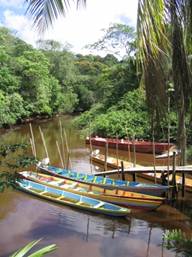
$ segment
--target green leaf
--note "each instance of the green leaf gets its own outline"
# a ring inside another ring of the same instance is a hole
[[[53,244],[48,246],[47,246],[43,248],[28,256],[29,257],[39,257],[43,256],[48,253],[53,252],[57,248],[55,244]]]
[[[32,247],[36,245],[41,239],[37,240],[35,240],[31,242],[25,246],[21,249],[20,248],[17,252],[13,253],[14,254],[9,257],[23,257],[26,253],[30,251]]]

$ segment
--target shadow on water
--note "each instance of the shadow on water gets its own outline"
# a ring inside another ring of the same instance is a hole
[[[58,247],[56,252],[51,256],[58,257],[82,257],[86,256],[99,257],[143,257],[156,256],[173,257],[176,253],[165,248],[162,239],[163,233],[168,229],[180,229],[187,234],[192,235],[191,208],[192,204],[191,200],[179,202],[175,205],[176,208],[166,205],[161,206],[159,210],[151,212],[133,213],[127,218],[113,218],[101,215],[85,212],[45,201],[21,192],[8,190],[0,195],[0,257],[9,256],[10,253],[22,246],[35,239],[43,238],[39,246],[56,243]],[[39,159],[45,157],[45,153],[38,128],[41,125],[45,138],[52,165],[61,166],[56,146],[56,139],[60,142],[59,125],[59,117],[48,121],[33,123],[33,128],[38,155]],[[61,118],[62,123],[66,130],[69,140],[73,169],[79,171],[90,172],[89,154],[89,150],[85,145],[84,139],[80,135],[79,131],[72,128],[72,121],[71,117],[67,116]],[[16,143],[23,139],[28,141],[29,135],[29,126],[25,125],[18,128],[3,135],[1,142],[10,143]]]

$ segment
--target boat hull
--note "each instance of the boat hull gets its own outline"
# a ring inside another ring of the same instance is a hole
[[[135,192],[144,194],[148,194],[154,196],[161,196],[167,192],[169,188],[170,187],[156,184],[150,184],[137,182],[133,182],[118,180],[102,177],[104,176],[97,176],[80,173],[74,172],[67,170],[51,166],[39,166],[39,169],[43,172],[50,175],[57,176],[57,177],[64,178],[83,183],[91,185],[95,185],[108,189],[121,189],[127,191]]]
[[[149,210],[155,209],[162,204],[164,200],[163,198],[142,194],[120,190],[115,190],[103,189],[97,186],[88,186],[81,183],[73,182],[69,180],[65,179],[58,178],[47,175],[42,174],[38,174],[31,172],[21,172],[19,176],[23,176],[26,179],[31,180],[37,183],[40,183],[46,186],[57,188],[63,190],[88,197],[107,202],[136,209]]]
[[[86,138],[86,144],[90,144],[90,143],[95,146],[105,147],[105,146],[107,142],[108,147],[111,148],[115,149],[118,147],[119,150],[129,151],[127,150],[134,151],[134,148],[136,152],[145,153],[153,153],[153,149],[155,149],[155,154],[161,154],[171,149],[175,148],[174,144],[163,143],[155,142],[153,145],[153,142],[149,141],[133,141],[125,140],[111,139],[96,137],[95,138],[88,139],[90,138]]]
[[[64,190],[57,189],[38,183],[28,180],[22,179],[18,179],[16,183],[18,189],[27,193],[37,196],[41,198],[61,204],[91,212],[103,214],[111,216],[121,217],[126,216],[130,213],[130,210],[126,208],[123,208],[119,206],[112,204],[87,197],[64,191]]]

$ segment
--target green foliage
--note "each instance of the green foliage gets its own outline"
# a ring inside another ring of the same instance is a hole
[[[5,158],[8,154],[13,153],[17,151],[23,149],[21,150],[26,150],[28,146],[29,145],[25,143],[22,143],[18,144],[4,145],[6,144],[2,145],[0,145],[0,156],[4,157]]]
[[[137,88],[138,84],[136,73],[136,67],[133,59],[129,58],[128,60],[120,61],[110,53],[105,57],[90,55],[85,56],[81,55],[75,55],[68,50],[58,42],[51,40],[43,40],[39,41],[39,46],[41,50],[34,49],[29,45],[14,36],[6,29],[3,28],[0,31],[0,43],[1,41],[0,53],[0,127],[7,126],[20,122],[31,116],[43,115],[50,116],[56,113],[67,113],[88,111],[92,106],[103,106],[105,111],[114,105],[129,91]],[[96,114],[94,107],[92,113]]]
[[[5,188],[10,187],[14,187],[15,185],[14,181],[15,183],[16,172],[17,170],[25,167],[25,168],[30,166],[36,164],[37,160],[33,157],[28,155],[27,152],[28,148],[28,144],[24,143],[20,143],[16,144],[4,144],[0,145],[0,164],[2,169],[3,167],[3,171],[0,172],[0,192],[4,191]]]
[[[129,136],[135,136],[138,138],[150,138],[150,132],[149,119],[146,106],[145,99],[144,91],[140,89],[136,89],[138,90],[131,91],[125,94],[119,102],[107,109],[105,107],[102,103],[94,106],[90,111],[86,112],[76,119],[75,123],[82,128],[86,128],[88,131],[91,122],[91,133],[96,134],[100,136],[107,136],[123,138]]]
[[[94,118],[99,115],[105,111],[103,104],[99,104],[101,103],[93,105],[91,109],[88,111],[86,111],[79,116],[74,120],[74,124],[75,126],[80,128],[82,129],[90,126],[88,125],[93,122]]]
[[[164,239],[166,247],[169,249],[175,250],[177,253],[181,253],[183,257],[184,256],[187,257],[191,257],[192,242],[192,238],[187,238],[186,235],[181,232],[181,230],[173,230],[171,231],[167,231],[164,235]]]
[[[104,36],[97,42],[93,44],[88,46],[89,48],[101,50],[106,50],[115,54],[119,56],[123,55],[127,57],[131,53],[135,51],[136,44],[135,42],[136,34],[133,28],[127,25],[123,24],[115,23],[116,24],[111,24],[108,29],[104,30]]]
[[[48,61],[44,55],[41,52],[33,50],[34,51],[29,51],[25,52],[22,56],[17,58],[17,62],[18,64],[17,69],[17,73],[21,75],[22,73],[22,78],[20,88],[20,92],[25,102],[30,102],[33,98],[33,104],[32,108],[34,113],[41,114],[51,114],[52,111],[49,105],[50,100],[51,96],[51,90],[49,72],[48,66],[49,67]],[[32,111],[31,110],[26,111]]]
[[[11,257],[22,257],[27,255],[25,254],[28,254],[31,249],[37,244],[38,244],[41,239],[37,240],[35,240],[29,243],[22,248],[17,251],[10,256]],[[56,245],[54,244],[50,244],[52,245],[49,245],[40,249],[41,250],[38,250],[29,255],[26,256],[30,257],[39,257],[44,256],[48,253],[50,253],[56,250]]]
[[[65,94],[61,96],[62,97],[58,100],[60,101],[59,112],[66,113],[71,113],[73,112],[75,107],[78,102],[78,99],[76,94],[69,90],[67,91],[69,92],[65,92]]]
[[[6,189],[4,188],[14,187],[15,178],[15,174],[8,172],[0,172],[0,193],[1,193]]]
[[[58,42],[46,41],[46,45],[45,49],[41,51],[33,49],[32,47],[14,36],[6,28],[0,28],[0,41],[1,45],[0,50],[0,127],[5,126],[9,126],[18,122],[22,122],[27,118],[31,116],[44,115],[52,115],[59,112],[63,113],[68,112],[73,112],[78,104],[79,101],[78,96],[74,89],[75,89],[76,76],[75,57],[72,53],[62,49]]]
[[[132,137],[136,135],[136,137],[141,138],[147,137],[149,129],[147,117],[147,113],[143,113],[131,112],[122,110],[120,111],[110,111],[97,117],[92,125],[92,130],[93,128],[94,133],[105,137],[109,136],[110,137],[116,137],[118,134],[118,137],[123,138],[127,136],[128,136]]]

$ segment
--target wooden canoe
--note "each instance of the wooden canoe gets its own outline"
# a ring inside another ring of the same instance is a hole
[[[108,157],[107,160],[107,166],[117,169],[120,168],[120,164],[121,160],[119,159],[118,161],[119,165],[117,165],[117,159],[112,157]],[[100,154],[94,155],[93,153],[90,158],[95,162],[100,164],[104,165],[105,159],[104,160],[104,155]],[[150,172],[148,173],[139,173],[138,176],[146,179],[150,181],[154,181],[155,174]],[[185,180],[185,190],[189,192],[192,192],[192,178],[186,177]],[[178,186],[182,185],[182,176],[178,175],[176,175],[176,181]],[[131,166],[132,163],[124,161],[124,168],[127,169],[133,167],[133,165]],[[161,174],[159,173],[156,174],[156,179],[158,183],[162,183],[162,181]],[[167,159],[167,155],[166,154],[160,156],[159,159],[162,158],[163,158],[166,156]],[[169,181],[172,182],[172,175],[169,176]],[[143,167],[140,165],[136,165],[136,167]],[[153,195],[160,196],[160,194],[155,194]],[[174,153],[170,153],[170,157],[172,157],[172,154]],[[175,154],[179,154],[179,150],[178,152]]]
[[[105,162],[106,162],[106,166],[110,168],[118,169],[119,168],[120,170],[121,166],[121,161],[123,161],[124,167],[125,169],[133,167],[134,164],[131,162],[126,161],[109,156],[108,155],[105,161],[105,155],[101,154],[100,153],[96,154],[93,152],[90,157],[92,161],[101,165],[105,166]],[[136,167],[141,167],[141,165],[136,165]]]
[[[136,152],[145,153],[153,153],[153,148],[155,149],[155,153],[157,154],[161,154],[166,151],[176,149],[175,145],[171,143],[169,144],[167,143],[155,142],[140,140],[134,140],[134,141],[122,139],[109,138],[95,137],[90,137],[92,138],[87,137],[85,142],[87,143],[85,144],[90,144],[94,146],[98,146],[105,147],[106,143],[107,143],[109,148],[117,149],[117,145],[119,150],[123,150],[128,151],[128,147],[132,152],[135,149]]]
[[[126,181],[108,178],[108,177],[99,176],[76,172],[74,171],[63,169],[53,166],[48,165],[44,165],[41,163],[39,163],[38,167],[42,172],[55,176],[62,178],[64,178],[83,183],[92,185],[96,185],[102,187],[110,189],[120,189],[128,191],[134,192],[151,195],[154,196],[163,196],[161,195],[168,191],[169,187],[167,186],[156,184],[149,183],[145,183],[130,181]]]
[[[58,189],[39,183],[24,179],[17,179],[16,183],[19,189],[23,191],[37,196],[48,200],[80,209],[97,213],[99,213],[107,215],[120,217],[123,216],[127,216],[130,212],[130,210],[119,206],[95,199],[66,191],[62,189]]]
[[[26,172],[20,172],[19,175],[24,178],[44,185],[49,187],[53,187],[59,189],[69,192],[89,197],[103,201],[124,206],[131,208],[146,210],[150,210],[155,209],[163,203],[165,199],[160,197],[151,196],[149,195],[132,192],[122,190],[118,190],[105,189],[98,186],[88,185],[82,183],[69,180],[48,175],[34,172],[24,171]]]

